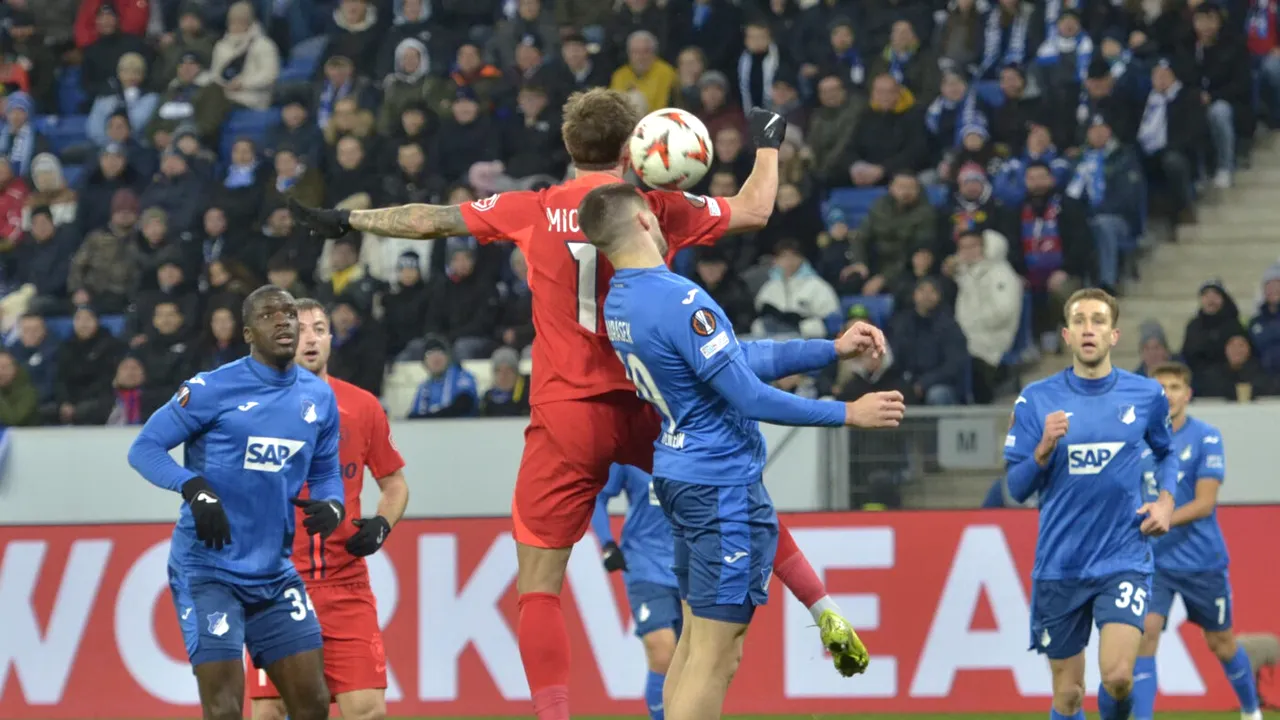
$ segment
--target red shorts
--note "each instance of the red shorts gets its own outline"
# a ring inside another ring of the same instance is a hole
[[[321,627],[323,643],[325,680],[331,696],[358,690],[386,688],[386,663],[383,643],[378,621],[374,595],[366,582],[351,584],[310,587],[306,589]],[[247,683],[250,699],[276,698],[281,696],[264,671],[253,667],[250,662]]]
[[[515,540],[523,544],[545,548],[568,548],[582,538],[589,526],[597,496],[608,480],[610,465],[614,463],[632,465],[648,471],[652,468],[653,444],[661,429],[660,419],[650,405],[630,392],[619,391],[594,398],[540,404],[532,408],[530,423],[525,432],[525,446],[516,484],[512,510]]]

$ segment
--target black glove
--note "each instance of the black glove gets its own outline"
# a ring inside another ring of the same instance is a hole
[[[779,114],[760,108],[752,108],[747,114],[751,130],[752,141],[756,149],[777,149],[782,144],[787,126],[786,122]]]
[[[303,510],[306,516],[303,523],[306,530],[310,535],[320,535],[322,539],[327,537],[340,525],[345,513],[343,505],[335,500],[326,500],[304,499],[296,497],[290,502]]]
[[[203,477],[194,477],[182,486],[181,492],[190,509],[194,521],[197,539],[203,542],[207,548],[218,550],[232,543],[229,522],[223,504]]]
[[[608,572],[624,571],[628,569],[622,552],[616,543],[611,541],[604,544],[602,548],[603,565]]]
[[[380,549],[391,531],[391,527],[388,521],[380,515],[376,515],[368,519],[355,518],[352,522],[359,529],[345,542],[345,548],[352,556],[361,557],[371,555]]]
[[[325,239],[336,239],[349,234],[352,230],[349,210],[329,210],[305,207],[292,198],[288,198],[288,209],[297,223]]]

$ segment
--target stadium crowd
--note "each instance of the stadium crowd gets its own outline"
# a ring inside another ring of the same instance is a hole
[[[715,142],[715,165],[694,192],[732,196],[752,169],[742,107],[769,106],[789,120],[776,209],[766,229],[678,257],[675,267],[703,284],[745,335],[826,337],[854,318],[885,326],[892,353],[876,367],[849,361],[818,377],[785,378],[784,389],[850,399],[872,389],[901,388],[915,404],[989,403],[1027,358],[1057,350],[1058,309],[1067,293],[1088,283],[1117,291],[1138,272],[1139,243],[1150,213],[1193,224],[1205,188],[1228,189],[1248,156],[1256,122],[1280,128],[1280,3],[1275,0],[739,0],[241,0],[5,0],[0,10],[0,104],[0,324],[9,348],[0,355],[0,424],[139,424],[193,372],[214,368],[246,353],[238,313],[244,295],[268,281],[332,307],[334,375],[379,394],[391,362],[423,362],[428,372],[409,417],[527,414],[528,378],[518,368],[534,334],[525,264],[517,251],[460,237],[428,243],[355,235],[321,244],[293,224],[285,200],[355,209],[416,202],[461,203],[506,190],[547,187],[569,171],[557,109],[573,91],[605,85],[628,94],[642,111],[677,105],[702,117]],[[1180,354],[1193,369],[1198,394],[1230,398],[1280,394],[1280,263],[1266,271],[1257,310],[1242,308],[1218,282],[1206,281],[1183,348],[1169,348],[1157,323],[1141,326],[1143,366]],[[459,361],[490,359],[493,386],[483,389]]]

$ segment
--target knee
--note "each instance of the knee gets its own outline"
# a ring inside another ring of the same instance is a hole
[[[937,406],[958,404],[958,397],[956,391],[948,385],[940,384],[931,386],[925,390],[925,395],[924,400],[926,405]]]
[[[1263,59],[1260,67],[1260,71],[1262,75],[1272,82],[1280,81],[1280,56],[1273,55],[1269,55]]]
[[[1219,100],[1211,103],[1208,109],[1208,117],[1213,121],[1230,124],[1234,115],[1232,106],[1227,102],[1223,100]]]
[[[673,638],[664,637],[651,639],[654,635],[663,635],[667,633],[652,633],[644,639],[648,668],[652,672],[665,675],[668,671],[674,655],[676,643]]]
[[[305,693],[295,700],[298,707],[287,707],[289,720],[327,720],[329,715],[330,699],[327,688],[322,684],[312,692]]]
[[[381,702],[374,702],[367,705],[359,707],[351,715],[343,714],[344,720],[350,719],[351,720],[385,720],[386,716],[386,710],[385,703]]]
[[[1221,662],[1227,662],[1234,658],[1237,653],[1237,644],[1234,635],[1229,631],[1223,631],[1219,632],[1205,632],[1206,643],[1211,651]]]
[[[1085,697],[1085,689],[1082,683],[1074,681],[1058,684],[1054,691],[1054,704],[1061,714],[1074,715],[1082,708]]]
[[[1133,684],[1133,671],[1131,667],[1114,667],[1112,668],[1104,668],[1102,674],[1102,685],[1111,696],[1118,699],[1127,697],[1131,692]]]
[[[204,706],[204,716],[209,720],[241,720],[243,715],[243,697],[239,694],[219,689],[211,698],[206,699]]]
[[[252,703],[252,720],[285,720],[286,715],[283,704],[279,699],[272,699],[270,700],[254,700]]]

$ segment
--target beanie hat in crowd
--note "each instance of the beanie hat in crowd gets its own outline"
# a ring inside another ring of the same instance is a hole
[[[395,266],[396,270],[409,269],[421,270],[421,260],[419,254],[411,250],[406,250],[398,256]]]
[[[1149,341],[1156,340],[1168,350],[1168,343],[1166,334],[1161,324],[1157,320],[1149,319],[1142,322],[1139,328],[1139,348],[1144,347]]]
[[[1224,299],[1228,297],[1228,293],[1222,280],[1218,278],[1213,278],[1204,282],[1199,288],[1198,295],[1202,295],[1207,291],[1214,291],[1221,295]]]
[[[139,199],[135,192],[127,188],[123,188],[116,191],[112,197],[111,206],[111,212],[114,213],[127,211],[129,212],[138,213],[140,205]]]
[[[423,352],[424,356],[433,351],[439,351],[449,355],[450,347],[448,340],[443,336],[436,334],[429,334],[422,341]]]
[[[971,180],[986,182],[986,174],[978,163],[970,162],[963,165],[958,174],[958,181],[962,183]]]
[[[513,368],[518,370],[520,360],[518,352],[512,348],[508,347],[502,347],[494,351],[491,357],[491,361],[494,369],[505,366]]]
[[[827,229],[837,224],[847,224],[847,217],[842,208],[831,206],[827,211],[824,218]]]

